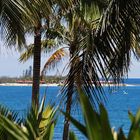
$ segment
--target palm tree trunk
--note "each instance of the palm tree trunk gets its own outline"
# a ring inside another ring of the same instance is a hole
[[[35,105],[38,109],[39,103],[39,92],[40,76],[40,71],[41,55],[41,34],[40,32],[41,24],[39,24],[38,27],[35,27],[35,31],[34,44],[34,51],[33,66],[33,78],[32,93],[32,105]]]
[[[73,82],[71,85],[71,86],[68,87],[67,99],[66,106],[66,114],[70,115],[71,114],[71,110],[72,98],[73,93],[74,85],[74,80],[71,79]],[[67,140],[68,139],[69,127],[69,118],[67,117],[65,117],[64,127],[63,132],[63,140]]]
[[[72,101],[72,97],[74,90],[74,76],[71,77],[71,75],[69,75],[68,80],[69,82],[68,89],[66,90],[68,90],[67,94],[66,109],[66,114],[69,115],[71,114],[71,109]],[[63,131],[63,140],[68,140],[69,128],[69,124],[70,126],[69,122],[69,118],[67,117],[65,117],[65,119]],[[70,54],[71,60],[73,58],[75,50],[75,46],[73,45],[71,45],[70,48]],[[74,68],[74,63],[72,60],[70,67],[70,69],[69,74],[71,74],[73,72]]]

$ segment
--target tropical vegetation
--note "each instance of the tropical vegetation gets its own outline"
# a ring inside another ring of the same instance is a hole
[[[89,99],[85,94],[85,93],[81,91],[79,94],[80,94],[80,99],[81,103],[82,113],[84,117],[84,124],[82,124],[76,120],[74,118],[63,112],[62,113],[70,118],[71,121],[76,127],[85,137],[86,139],[91,140],[139,140],[140,138],[140,132],[139,134],[140,128],[140,109],[136,114],[136,116],[134,116],[130,111],[129,114],[129,118],[131,121],[131,125],[127,137],[124,133],[121,127],[118,132],[111,128],[109,121],[108,115],[106,110],[102,104],[100,104],[99,109],[99,113],[94,109],[92,104],[91,104]],[[78,139],[74,132],[71,131],[69,134],[69,139],[72,140],[78,140]]]
[[[39,110],[34,106],[31,107],[31,108],[24,119],[18,118],[17,117],[17,113],[9,111],[7,108],[1,106],[0,109],[0,139],[3,140],[52,140],[53,137],[54,127],[56,123],[56,109],[53,108],[53,106],[49,105],[45,107],[44,105],[45,101],[45,96],[44,96],[40,105]]]
[[[105,123],[107,128],[106,130],[108,135],[106,135],[108,139],[113,139],[111,129],[107,120],[108,120],[104,106],[99,107],[101,111],[100,115],[95,111],[100,103],[106,101],[106,97],[99,79],[102,78],[106,81],[112,79],[115,83],[119,83],[121,79],[128,72],[132,53],[132,51],[138,60],[140,52],[139,42],[140,38],[139,34],[140,30],[140,26],[139,22],[140,16],[140,2],[137,0],[128,0],[124,1],[118,0],[93,0],[89,1],[81,0],[51,0],[47,1],[41,0],[25,0],[21,1],[7,0],[4,1],[0,0],[0,11],[2,35],[6,38],[6,42],[9,47],[15,45],[20,50],[26,50],[19,59],[22,60],[26,60],[33,55],[33,73],[32,104],[35,108],[35,112],[39,110],[39,91],[40,75],[41,51],[47,51],[51,48],[64,44],[69,48],[69,53],[70,57],[69,62],[69,71],[62,92],[62,98],[63,102],[66,106],[63,139],[67,140],[69,136],[74,139],[76,138],[73,132],[69,133],[69,121],[77,122],[79,128],[88,139],[101,139],[105,136],[103,130],[101,135],[99,135],[99,131],[104,128],[103,123]],[[71,112],[71,108],[74,102],[80,100],[86,127],[76,121],[70,117]],[[64,56],[64,49],[58,47],[58,49],[45,64],[42,74],[43,74],[48,65],[58,61]],[[134,115],[130,115],[132,120],[132,130],[128,139],[138,138],[139,134],[136,126],[138,125],[137,119],[140,120],[137,114],[135,119]],[[34,34],[34,43],[29,45],[25,45],[25,35]],[[22,139],[28,139],[30,130],[26,133],[21,130],[17,134],[23,134],[24,138]],[[118,134],[118,139],[126,139],[122,131]],[[90,116],[86,110],[88,105],[94,119],[89,118]],[[37,139],[40,135],[37,130],[32,136]],[[3,130],[11,132],[13,134],[11,130],[9,131],[8,127]],[[5,122],[10,122],[1,116]],[[14,128],[14,124],[11,123],[11,127]],[[73,101],[73,96],[76,97]],[[2,127],[6,126],[3,123]],[[91,123],[95,121],[95,124]]]

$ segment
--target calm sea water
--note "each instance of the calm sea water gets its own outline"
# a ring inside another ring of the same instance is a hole
[[[140,106],[140,79],[129,79],[124,82],[131,85],[117,88],[110,91],[109,91],[107,87],[104,87],[106,95],[108,99],[108,101],[105,105],[108,111],[110,122],[112,127],[114,127],[117,131],[121,126],[126,134],[127,134],[129,130],[130,126],[130,122],[128,118],[128,110],[135,114]],[[0,104],[3,104],[13,110],[21,111],[20,112],[20,116],[25,115],[27,108],[29,108],[31,101],[31,87],[23,87],[25,86],[18,87],[4,86],[0,86]],[[45,92],[47,96],[46,98],[46,102],[54,102],[57,104],[59,101],[58,95],[60,91],[60,87],[41,87],[40,91],[42,97]],[[60,116],[59,120],[58,118],[58,123],[55,129],[55,135],[54,139],[58,139],[57,140],[61,139],[62,135],[63,125],[63,120],[64,122],[63,116]],[[74,107],[72,112],[74,117],[80,121],[82,121],[81,113],[78,109],[78,107]],[[82,135],[72,126],[70,128],[76,132],[80,139],[84,139]]]

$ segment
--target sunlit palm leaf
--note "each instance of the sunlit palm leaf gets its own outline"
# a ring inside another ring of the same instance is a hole
[[[11,121],[7,118],[1,115],[0,116],[0,125],[8,132],[7,135],[8,135],[12,138],[16,140],[28,140],[28,136],[25,134],[23,130],[18,127],[18,125],[14,124],[15,123]]]
[[[27,117],[27,121],[25,121],[25,127],[27,128],[28,132],[30,135],[30,137],[35,138],[40,138],[42,140],[47,137],[48,134],[48,140],[49,140],[50,137],[52,137],[53,130],[55,121],[56,121],[55,115],[56,113],[56,108],[55,110],[52,106],[48,105],[44,110],[45,96],[44,96],[42,100],[42,101],[39,111],[34,108],[35,107],[31,108],[31,109]]]
[[[56,50],[46,62],[42,70],[42,74],[40,75],[43,75],[45,71],[56,66],[57,63],[61,61],[64,56],[67,55],[67,54],[64,48],[59,48],[61,49]]]

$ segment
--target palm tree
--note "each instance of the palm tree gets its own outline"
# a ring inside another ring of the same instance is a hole
[[[25,31],[31,24],[34,28],[34,35],[35,33],[34,40],[35,47],[34,52],[34,57],[33,76],[33,80],[32,97],[32,101],[38,106],[39,85],[40,71],[40,63],[41,37],[41,33],[42,25],[41,20],[42,16],[40,12],[39,7],[41,4],[42,3],[37,1],[31,0],[32,1],[25,0],[21,2],[17,1],[5,0],[7,1],[2,1],[0,2],[1,6],[0,12],[1,16],[1,30],[4,31],[4,37],[6,37],[6,43],[8,46],[17,45],[19,49],[21,45],[25,44]],[[49,5],[45,8],[48,13],[49,15],[50,13]]]
[[[90,66],[86,65],[88,69],[87,68],[88,71],[84,68],[82,60],[83,60],[83,56],[90,48],[92,44],[86,44],[92,41],[90,37],[92,35],[91,32],[95,30],[99,22],[98,18],[100,18],[100,13],[102,8],[95,4],[91,4],[92,6],[85,5],[85,3],[82,3],[78,1],[74,3],[78,3],[75,7],[75,9],[69,8],[67,7],[72,7],[71,5],[67,5],[70,3],[64,3],[64,5],[63,5],[60,0],[60,6],[62,6],[62,9],[65,7],[64,11],[66,12],[66,15],[64,15],[65,19],[65,22],[67,22],[66,30],[65,31],[65,35],[63,32],[63,35],[66,40],[67,45],[69,46],[70,58],[70,62],[69,66],[70,68],[68,76],[65,85],[64,90],[65,92],[64,97],[67,97],[66,102],[66,113],[69,114],[71,113],[71,108],[74,94],[78,87],[83,85],[85,89],[86,92],[94,104],[94,105],[102,100],[100,94],[96,94],[96,90],[90,90],[94,88],[92,86],[91,84],[93,80],[96,88],[97,86],[97,82],[99,81],[99,77],[95,72],[96,76],[89,75],[90,71],[92,74],[92,65]],[[63,139],[65,140],[68,138],[69,124],[69,118],[66,117],[65,120],[63,135]],[[84,49],[82,51],[81,49],[84,45]],[[86,58],[89,59],[89,57]],[[74,86],[77,85],[77,87]],[[100,88],[99,91],[101,91]],[[70,9],[69,11],[67,10]],[[90,94],[93,93],[95,94]]]
[[[40,72],[41,54],[41,44],[42,34],[43,30],[47,28],[47,24],[48,24],[49,20],[49,15],[52,13],[51,2],[49,1],[48,0],[46,5],[44,5],[43,0],[41,1],[28,0],[24,0],[22,4],[22,6],[20,3],[20,7],[25,14],[23,17],[23,20],[26,21],[25,24],[25,26],[27,30],[27,32],[30,32],[30,31],[34,33],[34,42],[33,57],[33,78],[32,95],[32,104],[35,104],[38,109],[39,101],[39,90],[40,76]],[[44,25],[42,24],[45,22],[47,23],[46,25]],[[46,12],[44,16],[44,11]],[[47,17],[46,15],[47,12]],[[28,30],[29,28],[29,31]]]
[[[105,96],[101,87],[100,77],[103,77],[107,82],[111,77],[116,83],[120,82],[121,77],[123,77],[128,71],[130,59],[130,51],[132,50],[136,53],[137,59],[139,56],[139,49],[138,45],[139,37],[139,28],[138,15],[135,10],[134,6],[129,10],[130,4],[134,5],[138,5],[138,1],[134,2],[127,1],[126,3],[121,1],[117,2],[118,1],[111,1],[106,11],[103,15],[103,17],[100,22],[101,13],[100,12],[106,5],[102,4],[98,1],[97,3],[87,2],[81,1],[83,2],[81,5],[83,6],[81,11],[77,10],[76,12],[70,7],[69,9],[67,6],[68,3],[65,2],[63,6],[68,14],[70,18],[68,21],[71,25],[72,29],[70,33],[73,34],[73,38],[67,39],[71,41],[69,42],[71,59],[70,64],[70,69],[67,80],[65,86],[66,95],[63,95],[67,97],[66,113],[70,114],[72,99],[74,92],[74,84],[79,88],[81,87],[90,99],[90,101],[94,104],[94,108],[101,101],[105,100]],[[66,116],[65,121],[63,140],[68,138],[69,120]],[[127,28],[131,30],[130,32],[127,32]],[[93,15],[98,15],[98,18],[97,18]],[[138,10],[140,6],[136,6]],[[129,12],[132,12],[129,17]],[[75,4],[75,7],[79,4]],[[95,87],[92,86],[94,83]],[[119,14],[118,12],[123,12]],[[126,11],[130,11],[127,13]],[[134,16],[136,16],[134,20]],[[120,10],[117,12],[115,11]],[[78,15],[78,17],[75,16]]]
[[[1,37],[2,39],[8,47],[15,46],[20,50],[23,45],[24,47],[25,42],[24,27],[24,23],[21,17],[22,13],[22,10],[17,5],[18,1],[16,0],[15,1],[11,0],[4,0],[6,1],[0,0],[0,25]]]
[[[25,0],[21,2],[17,1],[13,1],[5,0],[7,1],[2,1],[0,2],[1,22],[1,26],[5,34],[4,34],[6,38],[7,42],[6,42],[9,47],[10,44],[10,46],[15,44],[20,47],[21,46],[25,44],[25,35],[26,31],[28,33],[33,32],[34,34],[34,48],[33,53],[34,51],[33,74],[33,78],[32,97],[32,103],[37,105],[38,107],[39,97],[39,88],[40,72],[41,44],[41,36],[44,29],[48,28],[50,15],[54,9],[51,7],[52,3],[51,1],[48,1],[44,3],[44,1]],[[44,26],[43,23],[46,22]],[[48,33],[46,36],[49,35]],[[45,10],[45,15],[44,13]]]
[[[124,1],[118,0],[120,1],[112,0],[100,21],[92,17],[96,12],[103,8],[103,4],[101,4],[101,1],[93,2],[92,1],[87,3],[82,0],[82,4],[78,1],[74,1],[74,5],[72,4],[73,0],[67,0],[63,1],[59,0],[58,3],[63,10],[64,10],[66,14],[66,18],[70,26],[71,33],[73,37],[70,41],[70,54],[71,58],[70,69],[65,88],[66,89],[67,103],[67,112],[69,115],[71,108],[71,103],[75,88],[74,87],[76,84],[76,87],[81,87],[90,98],[90,101],[94,103],[95,107],[103,98],[104,100],[104,95],[97,94],[97,90],[98,91],[103,94],[99,80],[101,76],[107,80],[111,77],[115,82],[119,82],[121,77],[128,72],[130,61],[130,54],[131,50],[139,52],[139,19],[139,13],[140,5],[138,0],[133,1],[131,0]],[[35,27],[36,38],[35,36],[35,43],[38,42],[36,45],[39,53],[40,49],[41,39],[40,32],[42,28],[40,20],[41,18],[39,13],[37,9],[32,12],[27,12],[29,16],[32,13],[36,15],[32,21],[35,24],[30,24]],[[66,131],[69,127],[68,123],[69,119],[66,117]],[[36,99],[33,100],[38,101],[38,92],[36,92]],[[67,139],[67,134],[65,132],[64,139]],[[33,2],[34,7],[36,7],[36,3]],[[37,76],[36,80],[39,80],[39,76]],[[27,7],[31,6],[31,2]],[[37,74],[41,70],[37,70]],[[34,88],[38,89],[38,85]],[[87,13],[91,16],[86,16]],[[36,59],[41,55],[38,54],[38,56]],[[89,8],[93,6],[95,8]],[[88,19],[85,17],[91,17]],[[37,66],[39,68],[39,62]],[[96,5],[97,3],[100,8]],[[95,87],[92,86],[94,83]],[[46,8],[42,8],[43,10]],[[39,84],[37,81],[37,85]]]

